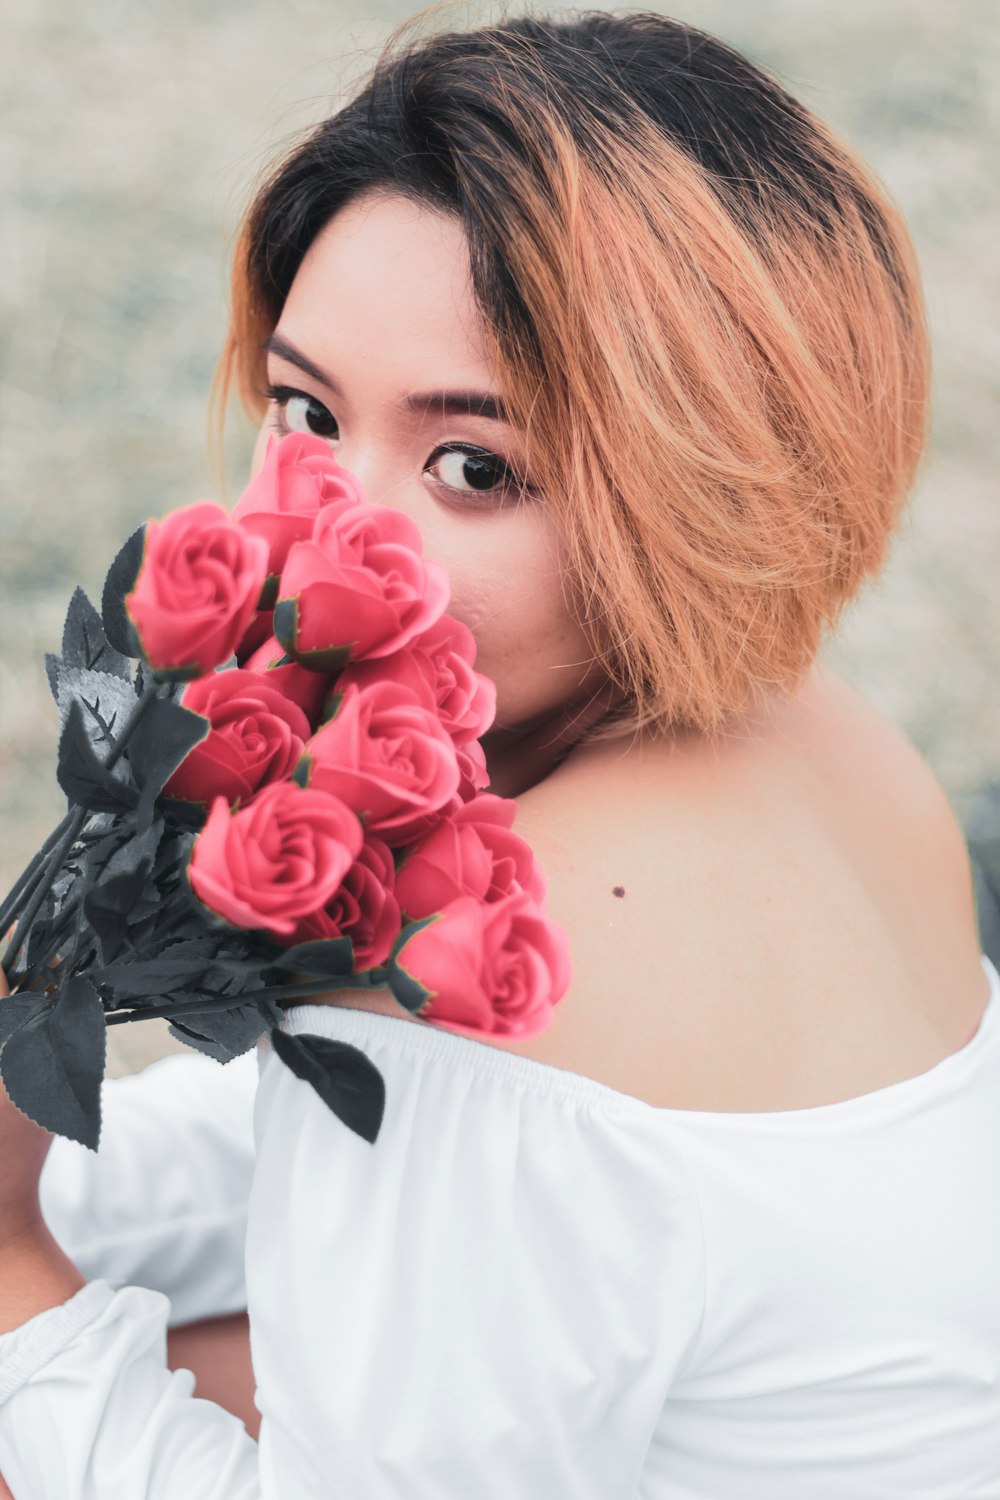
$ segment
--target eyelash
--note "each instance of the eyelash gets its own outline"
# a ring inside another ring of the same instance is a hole
[[[487,490],[461,490],[438,479],[434,481],[438,487],[467,501],[478,497],[486,499],[498,491],[510,488],[529,494],[535,493],[535,486],[521,480],[507,462],[490,450],[469,444],[449,443],[437,446],[424,468],[425,473],[444,454],[458,452],[478,459],[493,460],[502,475],[501,481]],[[284,419],[284,409],[290,399],[300,397],[333,417],[326,407],[309,393],[284,385],[267,383],[260,394],[267,398],[280,413],[274,424],[283,436],[294,430],[289,428]]]

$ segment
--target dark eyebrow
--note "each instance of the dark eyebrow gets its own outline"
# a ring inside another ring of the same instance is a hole
[[[406,411],[423,412],[435,407],[443,415],[473,415],[512,425],[502,399],[489,393],[469,390],[414,392],[401,400],[398,405]],[[342,392],[330,376],[299,350],[283,335],[274,331],[261,344],[262,353],[271,352],[293,364],[329,390],[335,397],[342,398]]]

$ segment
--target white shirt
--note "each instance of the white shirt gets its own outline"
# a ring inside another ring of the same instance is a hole
[[[98,1157],[57,1137],[43,1175],[43,1212],[90,1282],[70,1299],[0,1338],[0,1468],[17,1500],[668,1500],[996,1500],[1000,1493],[1000,974],[983,954],[991,994],[982,1023],[968,1045],[919,1076],[850,1100],[801,1110],[736,1114],[657,1108],[594,1081],[454,1033],[374,1012],[302,1005],[285,1013],[283,1030],[318,1033],[363,1048],[386,1078],[386,1115],[374,1146],[353,1133],[267,1047],[223,1067],[197,1055],[167,1057],[133,1078],[105,1082],[105,1134]],[[193,1375],[165,1368],[166,1325],[240,1305],[241,1194],[249,1182],[245,1275],[261,1430],[258,1446],[234,1415],[192,1395]]]

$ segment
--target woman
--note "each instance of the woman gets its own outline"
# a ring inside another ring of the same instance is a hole
[[[287,1010],[283,1027],[362,1045],[387,1078],[387,1113],[375,1147],[344,1129],[266,1047],[226,1067],[178,1056],[106,1087],[106,1139],[97,1159],[55,1142],[43,1219],[35,1186],[49,1141],[8,1106],[4,1118],[6,1237],[0,1256],[0,1464],[15,1495],[465,1497],[851,1497],[992,1494],[1000,1487],[1000,976],[980,948],[967,848],[946,796],[915,749],[817,656],[823,631],[884,563],[925,443],[929,353],[916,264],[901,216],[860,161],[768,76],[711,37],[657,15],[588,13],[565,21],[533,17],[387,49],[367,87],[284,160],[250,206],[235,253],[232,323],[217,392],[235,382],[261,426],[254,471],[270,432],[317,431],[376,501],[406,509],[452,577],[451,611],[470,625],[499,706],[485,743],[492,790],[510,797],[549,882],[549,911],[569,933],[575,981],[545,1032],[529,1041],[463,1038],[405,1014],[388,994],[348,992]],[[242,1225],[234,1180],[248,1202],[245,1271],[260,1443],[243,1427],[239,1375],[192,1400],[192,1376],[167,1371],[165,1327],[242,1307]]]

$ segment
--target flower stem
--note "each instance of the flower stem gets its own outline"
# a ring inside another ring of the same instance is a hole
[[[327,977],[297,984],[275,986],[222,999],[211,1000],[150,1008],[105,1013],[106,1025],[121,1024],[130,1021],[162,1018],[169,1020],[187,1015],[219,1013],[239,1006],[255,1004],[267,1000],[276,1002],[302,998],[336,989],[357,988],[387,988],[387,982],[363,982],[358,974],[333,978]]]
[[[4,932],[16,917],[24,902],[30,899],[39,882],[44,878],[47,857],[57,841],[65,831],[73,815],[71,808],[58,825],[50,833],[41,847],[16,880],[0,907],[0,932]]]

